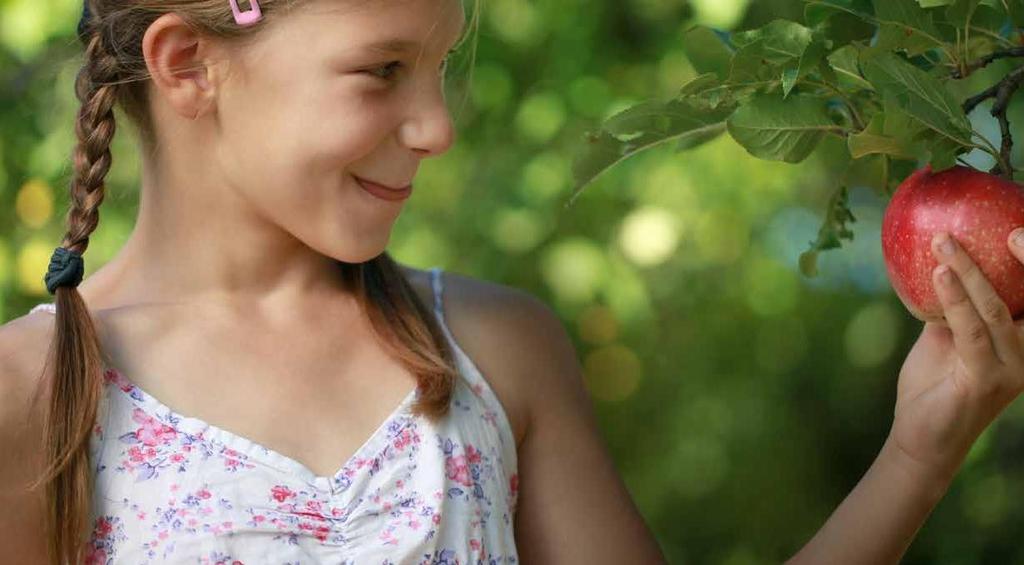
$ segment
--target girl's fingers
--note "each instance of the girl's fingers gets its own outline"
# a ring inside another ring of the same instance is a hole
[[[965,365],[973,374],[978,374],[997,361],[987,325],[978,313],[965,289],[951,268],[941,264],[933,273],[933,283],[943,308],[947,322],[952,332],[956,349]]]
[[[1009,235],[1008,242],[1012,254],[1020,261],[1024,264],[1024,228],[1018,228]]]
[[[967,300],[971,303],[976,315],[980,318],[989,336],[989,346],[994,352],[998,360],[1007,361],[1017,355],[1020,348],[1019,335],[1006,304],[998,295],[977,265],[954,239],[947,234],[938,234],[933,242],[933,253],[940,263],[950,267],[955,273],[959,288],[965,292]]]

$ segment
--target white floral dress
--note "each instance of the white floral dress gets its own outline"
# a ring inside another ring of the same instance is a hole
[[[225,564],[509,564],[518,562],[513,530],[518,487],[516,443],[505,411],[481,372],[456,342],[443,316],[441,270],[430,269],[434,298],[434,312],[455,353],[459,374],[450,413],[435,425],[408,410],[417,397],[415,388],[335,475],[318,476],[300,462],[199,419],[176,413],[111,367],[105,370],[105,391],[91,445],[96,474],[88,564],[192,563]],[[53,303],[42,303],[33,308],[53,312]]]

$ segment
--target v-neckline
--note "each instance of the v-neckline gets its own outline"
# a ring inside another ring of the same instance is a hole
[[[414,387],[399,404],[355,451],[329,476],[318,474],[299,460],[244,436],[201,419],[183,414],[171,408],[142,388],[118,369],[105,365],[104,376],[107,385],[113,385],[121,395],[133,404],[140,405],[145,413],[161,422],[172,426],[176,431],[199,437],[204,441],[233,450],[248,460],[260,463],[288,473],[333,496],[341,495],[347,490],[360,470],[364,468],[375,468],[378,463],[369,466],[365,461],[382,441],[399,432],[416,421],[416,417],[409,409],[417,397],[418,388]]]

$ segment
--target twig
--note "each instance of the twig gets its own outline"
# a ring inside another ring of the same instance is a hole
[[[989,98],[995,99],[991,112],[991,115],[997,118],[1000,125],[1002,141],[1000,150],[997,156],[998,164],[992,170],[992,174],[1000,174],[1012,180],[1013,171],[1011,160],[1013,141],[1007,114],[1008,105],[1013,95],[1020,87],[1024,79],[1024,67],[1020,67],[1007,74],[1002,80],[980,93],[966,100],[963,105],[964,113],[968,114],[972,111],[983,101]]]
[[[975,71],[984,67],[996,60],[1004,58],[1015,58],[1024,57],[1024,47],[1016,47],[1007,50],[994,52],[972,63],[965,65],[962,69],[958,68],[952,72],[952,78],[958,80],[967,77]]]

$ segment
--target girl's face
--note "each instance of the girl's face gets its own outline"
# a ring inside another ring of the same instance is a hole
[[[318,252],[345,262],[364,262],[383,252],[404,201],[382,200],[360,187],[357,177],[395,188],[412,184],[421,160],[444,153],[454,141],[454,130],[443,93],[443,62],[463,31],[464,15],[460,0],[311,0],[272,22],[252,45],[241,50],[231,59],[229,75],[218,94],[216,122],[217,141],[210,149],[225,183],[260,214]]]

